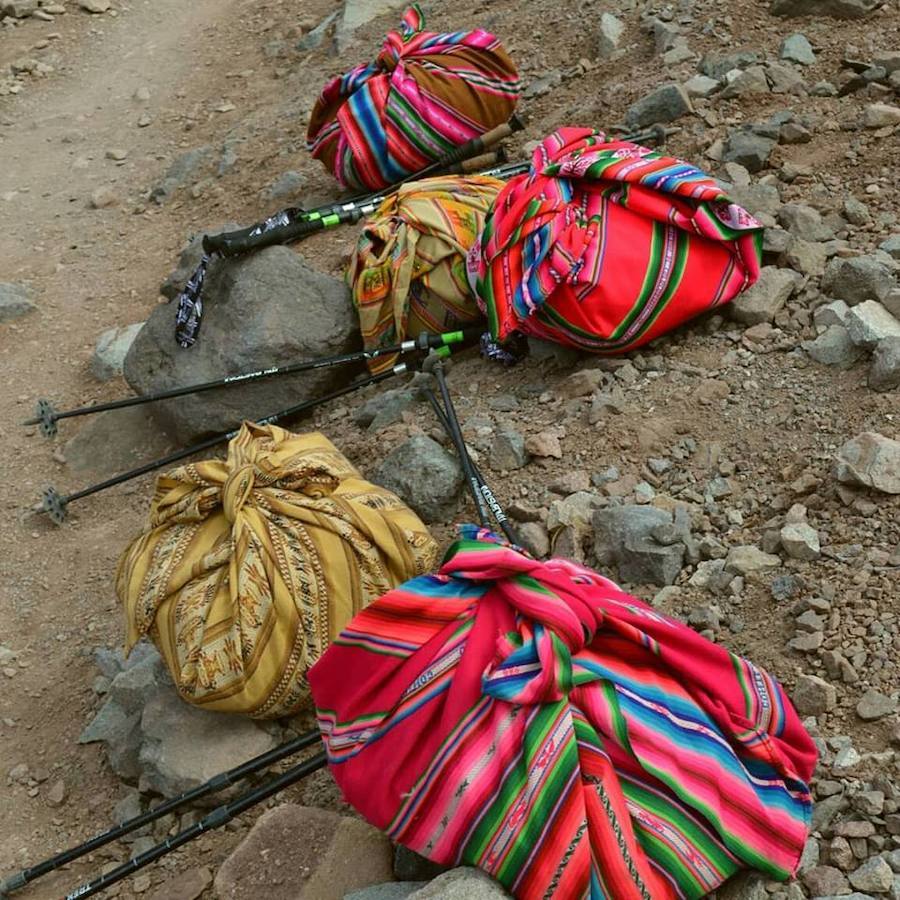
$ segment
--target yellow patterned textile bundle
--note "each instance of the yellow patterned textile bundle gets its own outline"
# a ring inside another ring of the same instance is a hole
[[[227,459],[185,465],[158,478],[148,528],[125,550],[117,573],[117,592],[125,610],[127,622],[126,651],[147,634],[161,651],[182,697],[190,703],[216,710],[269,719],[294,714],[308,703],[307,671],[358,611],[393,587],[434,567],[438,547],[419,518],[393,494],[366,481],[327,438],[318,433],[296,435],[275,426],[245,424],[229,445]]]
[[[416,336],[423,331],[438,333],[457,330],[484,319],[467,280],[465,257],[479,235],[488,212],[504,182],[489,177],[472,175],[468,176],[443,176],[407,183],[390,196],[364,225],[347,273],[366,349],[381,348]],[[369,360],[369,370],[375,373],[391,368],[397,357],[385,355]]]

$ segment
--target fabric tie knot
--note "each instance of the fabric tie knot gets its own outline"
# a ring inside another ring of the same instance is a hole
[[[250,496],[255,486],[255,466],[248,463],[237,468],[230,473],[223,486],[221,495],[223,511],[229,522],[233,524],[245,503]]]
[[[572,673],[572,658],[590,642],[604,621],[603,612],[596,603],[591,602],[589,588],[596,578],[589,579],[581,567],[558,559],[543,564],[506,545],[480,546],[477,552],[466,552],[467,542],[462,541],[459,549],[442,567],[441,573],[471,580],[494,582],[490,594],[506,602],[516,612],[516,630],[508,632],[498,640],[495,659],[483,676],[483,689],[486,694],[514,703],[527,704],[554,702],[567,695],[574,685]]]

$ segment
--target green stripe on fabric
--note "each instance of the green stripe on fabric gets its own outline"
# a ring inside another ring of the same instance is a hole
[[[547,704],[536,713],[525,735],[526,746],[523,759],[519,759],[516,765],[498,789],[470,839],[466,842],[464,850],[464,859],[475,864],[485,856],[488,847],[503,825],[527,784],[529,773],[537,751],[542,747],[558,716],[560,707],[567,701],[560,701],[554,704]]]
[[[391,99],[386,108],[387,117],[403,134],[407,141],[423,155],[431,159],[435,154],[434,145],[440,147],[442,155],[455,148],[455,143],[447,139],[430,127],[421,117],[420,113],[415,110],[399,92],[391,92]],[[408,124],[409,120],[415,121],[419,127],[415,130],[411,129]],[[420,137],[420,132],[424,132],[424,137]]]
[[[662,263],[665,240],[666,226],[658,221],[653,223],[650,249],[644,281],[633,306],[619,325],[612,333],[610,337],[611,341],[619,340],[649,300],[657,283]]]
[[[656,818],[666,823],[689,842],[692,848],[702,856],[713,870],[721,874],[723,880],[742,867],[739,863],[734,861],[722,845],[671,801],[624,778],[621,783],[627,801],[647,811]],[[676,879],[687,897],[694,898],[704,897],[708,890],[683,862],[681,856],[654,832],[641,826],[639,820],[634,820],[637,838],[649,856],[658,861],[663,868]]]

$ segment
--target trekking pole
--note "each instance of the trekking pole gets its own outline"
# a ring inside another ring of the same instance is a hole
[[[308,211],[301,211],[296,220],[265,231],[258,231],[259,226],[215,235],[204,235],[203,250],[208,254],[218,253],[223,256],[232,256],[275,243],[287,242],[301,238],[329,226],[325,224],[307,230],[303,228],[303,223],[331,220],[333,216],[345,214],[352,209],[375,208],[407,182],[421,180],[444,170],[472,171],[462,163],[470,157],[478,157],[488,149],[524,126],[515,115],[509,121],[455,148],[424,168],[382,189],[353,197]],[[272,233],[277,230],[280,234],[275,238]]]
[[[224,826],[238,815],[266,800],[325,766],[327,761],[325,753],[321,752],[310,759],[296,766],[258,788],[229,803],[223,804],[192,826],[167,839],[108,873],[84,884],[67,895],[65,900],[88,897],[120,881],[196,838],[204,833]]]
[[[438,415],[439,420],[446,428],[456,449],[471,494],[474,499],[480,526],[488,528],[488,509],[484,498],[480,490],[480,481],[474,470],[474,465],[467,450],[461,428],[447,388],[442,359],[438,354],[432,353],[425,361],[422,368],[427,374],[432,374],[436,379],[444,402],[445,416]],[[440,407],[432,389],[428,388],[426,392],[435,410]]]
[[[22,871],[0,882],[0,899],[35,880],[167,815],[177,808],[223,790],[244,778],[268,767],[317,743],[321,739],[318,730],[313,730],[225,772],[219,774],[203,784],[166,801],[152,809],[55,856]]]
[[[502,531],[510,542],[518,545],[520,542],[516,534],[510,525],[508,518],[499,502],[486,482],[477,465],[470,458],[473,471],[478,483],[478,489]],[[449,422],[433,390],[427,388],[426,395],[441,426],[445,431],[452,438]]]
[[[479,327],[441,334],[422,333],[415,338],[387,347],[310,360],[298,363],[227,376],[215,380],[99,404],[84,406],[64,411],[57,411],[49,400],[41,399],[37,403],[35,416],[23,422],[23,426],[40,425],[42,434],[50,438],[58,434],[57,421],[64,419],[135,406],[236,385],[252,381],[367,360],[393,354],[405,354],[416,350],[425,351],[455,344],[478,337],[483,329]]]
[[[71,503],[164,467],[199,452],[207,450],[230,440],[240,432],[239,428],[217,434],[208,439],[71,494],[62,496],[51,486],[43,492],[41,509],[57,524],[62,524],[66,517],[67,507]],[[258,420],[258,425],[268,425],[293,416],[367,386],[373,385],[408,371],[407,364],[401,363],[387,371],[350,384],[321,397],[308,400]]]

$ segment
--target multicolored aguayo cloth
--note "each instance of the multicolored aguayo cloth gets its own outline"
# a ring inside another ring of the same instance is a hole
[[[366,481],[323,435],[316,433],[296,435],[274,426],[262,427],[246,423],[230,444],[226,461],[212,460],[183,466],[158,478],[148,529],[127,548],[118,567],[117,591],[126,613],[128,651],[142,636],[149,635],[161,651],[183,700],[206,708],[270,718],[293,714],[309,702],[306,671],[355,614],[385,591],[433,567],[438,548],[421,521],[395,495]]]
[[[598,353],[621,353],[645,343],[701,313],[729,301],[758,279],[763,227],[745,211],[729,201],[715,182],[692,165],[626,141],[607,142],[602,134],[585,128],[564,128],[547,137],[533,154],[531,172],[511,180],[499,195],[478,245],[469,253],[469,277],[486,308],[494,339],[503,341],[516,331]]]
[[[417,5],[405,12],[400,29],[389,32],[375,63],[361,65],[327,83],[311,114],[307,135],[308,147],[344,187],[379,189],[418,171],[456,147],[509,120],[521,92],[517,70],[496,37],[482,30],[439,34],[424,31],[424,18]]]
[[[523,900],[662,900],[703,897],[743,866],[759,869],[769,878],[786,879],[797,866],[810,826],[811,802],[808,786],[817,752],[780,686],[765,672],[623,592],[593,571],[560,559],[540,563],[469,525],[437,574],[420,577],[386,594],[354,619],[310,673],[310,683],[333,775],[349,802],[392,839],[442,864],[480,866]]]
[[[364,226],[347,273],[353,299],[358,311],[365,348],[373,349],[394,344],[425,331],[442,334],[484,320],[468,284],[465,257],[484,225],[485,216],[504,182],[483,176],[444,176],[407,183],[391,196]],[[371,372],[389,369],[397,358],[384,356],[369,361]]]

